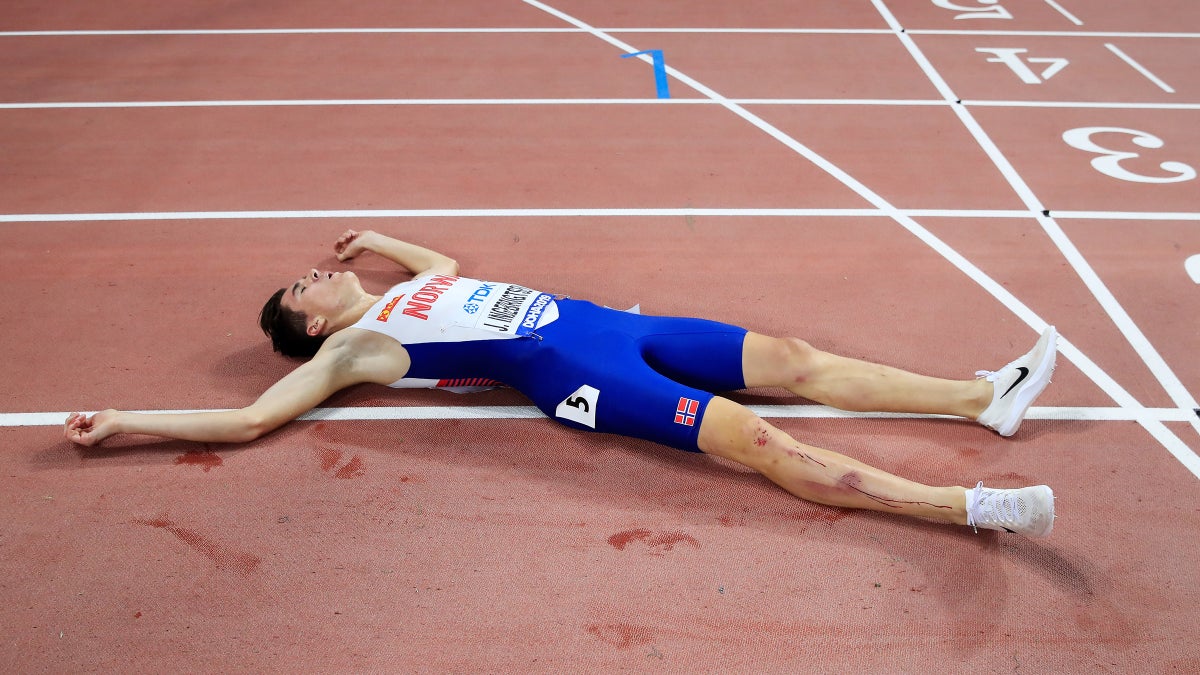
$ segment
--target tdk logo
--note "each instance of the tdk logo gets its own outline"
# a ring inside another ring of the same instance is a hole
[[[488,283],[484,283],[474,291],[467,301],[469,303],[482,300],[489,296],[496,284]]]

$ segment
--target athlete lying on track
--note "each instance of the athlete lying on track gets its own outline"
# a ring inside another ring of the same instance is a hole
[[[373,232],[349,230],[334,243],[339,260],[347,261],[368,250],[391,260],[415,275],[378,296],[365,292],[354,273],[315,270],[274,294],[264,307],[259,322],[278,352],[311,358],[266,391],[256,402],[240,410],[181,414],[140,414],[107,410],[92,415],[72,414],[65,423],[65,436],[87,447],[120,432],[208,442],[248,442],[306,413],[339,389],[366,382],[398,387],[439,387],[465,390],[504,383],[526,394],[545,414],[568,426],[646,439],[688,451],[700,451],[728,458],[757,470],[795,496],[824,504],[875,510],[1037,536],[1048,536],[1053,524],[1053,493],[1046,485],[1016,489],[932,487],[905,480],[832,451],[804,445],[736,403],[711,393],[755,387],[784,387],[799,396],[845,410],[944,414],[973,419],[1007,437],[1016,431],[1028,407],[1048,383],[1054,367],[1056,333],[1048,327],[1032,351],[998,371],[965,382],[937,379],[821,352],[798,338],[774,338],[706,320],[643,316],[538,292],[515,284],[485,282],[458,276],[459,264],[442,254]]]

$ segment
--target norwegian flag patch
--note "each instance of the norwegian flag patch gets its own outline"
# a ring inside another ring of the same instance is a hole
[[[675,416],[675,423],[687,426],[694,426],[698,410],[699,402],[696,400],[684,397],[680,397]]]

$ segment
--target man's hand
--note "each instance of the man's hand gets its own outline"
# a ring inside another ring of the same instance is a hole
[[[338,238],[334,245],[334,249],[339,261],[347,261],[357,256],[365,251],[370,250],[366,244],[369,239],[374,236],[374,232],[370,231],[364,231],[360,232],[352,229],[349,229]]]
[[[427,274],[434,273],[457,276],[459,268],[457,262],[449,257],[418,245],[398,240],[369,230],[365,231],[347,230],[335,242],[334,249],[339,260],[344,262],[350,260],[364,251],[370,251],[403,267],[417,277]]]
[[[110,409],[96,413],[90,417],[80,413],[73,413],[67,418],[64,428],[64,434],[67,439],[77,444],[85,446],[93,446],[98,444],[104,439],[118,432],[116,421],[119,414],[118,411]]]

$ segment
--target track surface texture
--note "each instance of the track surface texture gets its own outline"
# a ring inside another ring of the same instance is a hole
[[[954,672],[1199,672],[1200,336],[1200,3],[1183,0],[813,0],[809,2],[637,0],[325,2],[8,1],[0,15],[0,297],[7,382],[0,410],[0,664],[5,672],[927,672],[935,662]],[[399,279],[378,257],[338,264],[330,245],[345,228],[374,229],[454,255],[468,274],[659,314],[700,315],[935,376],[966,378],[1023,354],[1046,323],[1062,333],[1056,378],[1012,440],[962,420],[844,414],[769,390],[733,394],[795,437],[932,485],[1053,486],[1059,515],[1050,539],[1037,540],[820,506],[795,499],[758,475],[718,459],[559,427],[507,389],[471,395],[361,387],[336,394],[311,416],[243,447],[120,437],[88,451],[63,440],[60,424],[70,410],[205,410],[244,406],[296,364],[271,353],[255,322],[264,299],[311,267],[355,270],[372,291]]]

